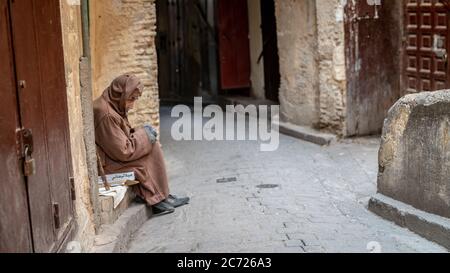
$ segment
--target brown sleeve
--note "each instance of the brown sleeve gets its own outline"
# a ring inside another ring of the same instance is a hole
[[[138,129],[128,137],[121,128],[119,122],[107,115],[97,126],[95,130],[96,142],[111,159],[122,162],[129,162],[137,160],[149,154],[153,148],[144,129]]]

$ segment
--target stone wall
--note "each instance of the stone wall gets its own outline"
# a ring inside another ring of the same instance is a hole
[[[74,240],[80,242],[84,251],[88,251],[92,247],[95,234],[94,221],[94,216],[90,194],[90,187],[86,162],[86,155],[85,144],[83,140],[83,122],[80,92],[80,78],[79,67],[82,50],[81,18],[79,1],[61,0],[61,13],[63,33],[63,40],[66,82],[69,116],[70,138],[72,160],[77,200],[75,202],[76,218],[78,229]]]
[[[276,11],[281,81],[280,91],[281,117],[283,121],[290,122],[299,125],[312,126],[318,123],[319,119],[318,104],[318,85],[317,42],[316,0],[275,0]]]
[[[120,74],[129,72],[138,75],[144,81],[145,91],[141,99],[137,104],[137,110],[130,115],[130,120],[137,125],[151,121],[155,126],[159,126],[159,103],[158,99],[156,51],[154,41],[156,33],[156,21],[154,0],[143,0],[139,1],[125,0],[98,0],[90,2],[91,45],[93,86],[94,98],[99,96],[114,78]],[[77,223],[77,232],[73,240],[81,243],[82,251],[87,251],[92,248],[94,241],[96,217],[94,213],[95,200],[91,199],[92,190],[90,185],[86,155],[86,144],[83,137],[84,128],[83,124],[82,101],[80,82],[80,59],[83,55],[82,48],[81,13],[79,0],[60,0],[63,36],[65,72],[68,100],[70,134],[72,161],[76,188],[75,215]]]
[[[424,93],[406,96],[396,103],[390,111],[383,130],[382,142],[379,157],[379,174],[378,185],[379,193],[412,206],[420,210],[445,217],[450,218],[450,185],[449,181],[450,173],[450,117],[450,90],[430,93]]]
[[[368,206],[369,210],[386,219],[393,222],[445,247],[450,250],[450,164],[450,90],[430,92],[408,95],[402,98],[391,108],[385,121],[379,155],[378,193],[371,198]]]
[[[136,109],[130,115],[130,121],[136,126],[150,121],[154,126],[159,126],[159,101],[158,90],[157,57],[155,44],[156,28],[156,15],[155,0],[96,0],[90,2],[92,64],[93,72],[93,82],[94,98],[98,97],[114,78],[124,73],[133,73],[142,79],[145,86],[145,90],[143,95],[136,105]]]
[[[316,0],[318,40],[319,89],[320,120],[319,124],[320,128],[328,130],[339,135],[345,135],[346,101],[346,74],[345,51],[344,10],[347,0]]]
[[[281,80],[280,94],[281,114],[282,121],[297,125],[317,128],[342,136],[360,135],[378,133],[387,110],[400,96],[401,88],[400,84],[402,36],[401,30],[402,26],[401,18],[403,6],[400,1],[389,1],[383,4],[380,14],[381,19],[375,22],[369,27],[365,24],[360,26],[365,32],[355,30],[351,37],[346,36],[346,25],[356,26],[350,16],[355,16],[348,6],[355,6],[356,1],[338,0],[276,0],[276,10]],[[361,58],[352,58],[352,50],[360,54]],[[386,36],[390,39],[376,38]]]
[[[344,11],[345,1],[325,0],[276,0],[276,11],[278,35],[278,43],[280,59],[281,86],[280,91],[281,117],[283,121],[299,125],[325,129],[342,136],[345,126],[345,111],[346,73],[345,54]]]

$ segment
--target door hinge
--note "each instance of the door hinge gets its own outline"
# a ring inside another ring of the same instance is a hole
[[[61,226],[60,219],[60,212],[59,203],[53,203],[53,207],[54,219],[55,227],[56,229],[60,229],[60,224]]]
[[[73,201],[77,200],[76,199],[75,181],[74,177],[70,177],[70,188],[72,202]]]

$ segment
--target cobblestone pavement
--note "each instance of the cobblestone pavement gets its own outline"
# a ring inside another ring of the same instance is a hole
[[[445,252],[445,249],[409,231],[382,219],[368,211],[366,207],[370,196],[376,192],[378,138],[369,138],[343,141],[328,147],[321,147],[286,136],[281,135],[279,151],[271,153],[259,152],[259,142],[203,142],[174,142],[170,136],[171,123],[170,109],[164,107],[161,112],[163,146],[165,153],[172,192],[192,197],[191,205],[178,209],[174,214],[152,218],[134,235],[129,252],[208,252],[257,252],[297,253],[310,252],[369,252],[368,243],[377,242],[383,252]],[[236,182],[217,183],[217,179],[236,177]],[[270,184],[277,185],[276,189],[261,187]]]

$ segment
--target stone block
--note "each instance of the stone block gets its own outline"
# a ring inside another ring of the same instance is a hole
[[[405,96],[392,107],[385,122],[379,156],[379,165],[378,188],[380,193],[424,211],[445,217],[450,218],[450,101],[450,91],[439,91]]]
[[[427,92],[405,96],[392,107],[385,121],[379,155],[378,194],[369,201],[369,209],[379,215],[413,231],[448,248],[450,247],[450,218],[450,91]]]

